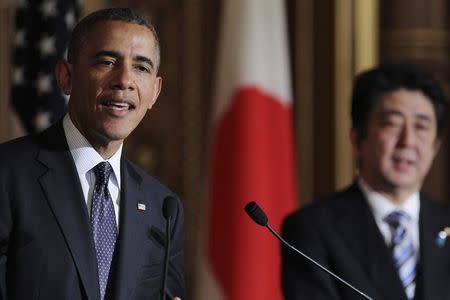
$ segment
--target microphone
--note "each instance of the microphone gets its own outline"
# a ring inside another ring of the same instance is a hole
[[[374,300],[368,296],[364,293],[356,288],[352,285],[329,270],[301,251],[294,247],[286,241],[270,226],[267,215],[264,212],[253,200],[245,206],[245,210],[251,219],[259,225],[265,227],[279,240],[286,246],[290,249],[299,254],[310,262],[317,266],[323,271],[327,273],[364,298],[368,300]]]
[[[172,219],[175,214],[177,204],[175,198],[171,196],[167,196],[164,200],[162,209],[163,215],[166,220],[166,238],[164,258],[163,273],[163,278],[161,295],[161,299],[164,300],[166,292],[167,286],[168,269],[170,252],[170,241],[171,225]]]

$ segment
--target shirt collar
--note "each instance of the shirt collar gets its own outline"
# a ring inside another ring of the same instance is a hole
[[[75,126],[70,118],[69,114],[66,114],[63,120],[63,126],[69,148],[75,163],[75,165],[79,174],[85,174],[99,163],[105,161],[101,156],[91,145]],[[107,160],[111,165],[113,170],[113,181],[120,189],[120,163],[123,145],[123,143],[113,156]]]
[[[375,191],[369,186],[364,181],[362,178],[358,178],[358,184],[366,198],[376,220],[381,221],[390,213],[395,210],[401,210],[407,213],[411,217],[411,221],[418,222],[419,217],[420,205],[420,196],[418,191],[409,196],[405,201],[400,204],[396,204],[391,201],[381,194]]]

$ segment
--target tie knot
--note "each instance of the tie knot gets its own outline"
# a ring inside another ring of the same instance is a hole
[[[97,181],[103,186],[107,185],[112,169],[111,165],[106,161],[105,161],[96,165],[93,169]]]
[[[396,229],[401,226],[402,227],[406,227],[407,222],[408,223],[411,218],[407,213],[401,210],[397,210],[388,214],[384,219],[385,223],[386,221],[390,227],[395,230]]]

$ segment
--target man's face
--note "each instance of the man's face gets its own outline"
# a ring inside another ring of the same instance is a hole
[[[61,72],[57,72],[58,79],[61,87],[66,94],[70,94],[69,107],[69,114],[75,125],[80,131],[95,148],[100,147],[113,143],[119,144],[132,132],[155,102],[161,89],[161,78],[156,75],[157,61],[154,37],[149,29],[144,26],[118,21],[110,21],[97,24],[84,43],[78,55],[73,58],[73,62],[64,64]]]
[[[356,138],[353,138],[353,143],[360,166],[359,170],[363,179],[375,190],[389,194],[401,192],[408,194],[419,190],[426,175],[431,165],[440,143],[437,137],[437,123],[432,104],[429,98],[419,91],[413,90],[400,89],[382,95],[374,110],[369,117],[366,136],[357,145]]]

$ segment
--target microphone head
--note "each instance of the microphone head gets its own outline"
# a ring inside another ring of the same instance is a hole
[[[172,196],[168,196],[164,199],[163,206],[163,216],[167,219],[174,216],[175,214],[177,203],[176,199]]]
[[[262,226],[267,226],[268,220],[268,219],[266,215],[262,209],[258,206],[258,204],[253,201],[251,201],[245,206],[245,210],[248,215],[253,219],[253,221]]]

